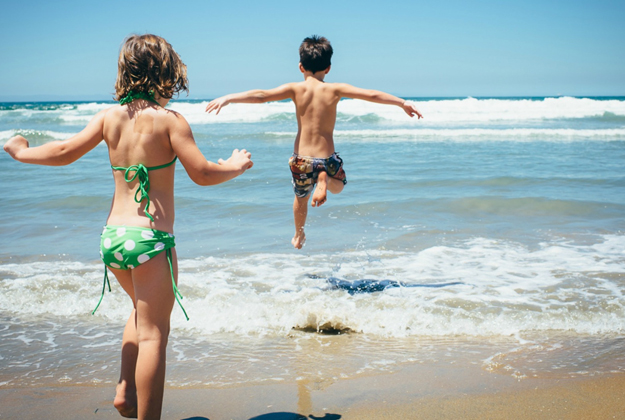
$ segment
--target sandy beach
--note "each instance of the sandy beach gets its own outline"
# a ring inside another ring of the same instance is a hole
[[[165,393],[163,419],[203,419],[216,420],[231,419],[252,420],[323,419],[327,420],[344,419],[521,419],[625,419],[625,373],[570,379],[528,379],[518,380],[513,377],[486,372],[479,367],[462,367],[418,364],[406,366],[398,372],[392,374],[374,375],[333,382],[314,382],[303,378],[295,383],[289,383],[223,388],[167,388]],[[60,386],[53,387],[1,389],[0,396],[0,418],[7,419],[114,419],[121,418],[112,405],[113,387]]]

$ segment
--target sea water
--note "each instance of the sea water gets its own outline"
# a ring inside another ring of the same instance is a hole
[[[312,374],[321,382],[398,369],[405,363],[452,363],[460,356],[489,372],[522,378],[584,376],[624,370],[625,358],[625,98],[535,98],[413,98],[425,119],[411,119],[399,108],[351,100],[340,101],[335,134],[336,149],[344,160],[348,182],[342,194],[329,196],[325,205],[309,209],[306,244],[302,250],[293,250],[292,191],[288,162],[297,128],[292,102],[228,106],[217,116],[204,113],[207,101],[174,100],[168,107],[181,113],[190,123],[200,150],[212,161],[228,157],[234,148],[251,150],[255,166],[236,180],[212,188],[193,185],[179,163],[176,168],[176,238],[180,267],[179,286],[190,321],[174,306],[168,365],[169,386],[220,386],[294,380]],[[104,267],[99,260],[99,236],[110,206],[114,186],[104,143],[66,168],[18,164],[0,153],[0,287],[0,386],[36,386],[63,383],[90,384],[113,383],[117,380],[122,329],[132,305],[116,282],[94,317],[90,313],[100,297]],[[68,137],[80,131],[97,112],[113,104],[100,102],[64,103],[0,103],[0,145],[17,133],[25,136],[33,146]]]

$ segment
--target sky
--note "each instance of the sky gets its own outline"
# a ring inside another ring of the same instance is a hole
[[[113,97],[120,44],[130,34],[154,33],[168,40],[187,65],[190,88],[189,96],[182,94],[180,99],[209,99],[228,93],[257,88],[268,88],[303,79],[298,68],[298,48],[304,37],[316,34],[328,37],[334,48],[331,70],[325,81],[349,83],[360,87],[381,90],[403,97],[598,96],[623,96],[625,90],[625,1],[532,0],[466,1],[396,0],[272,1],[214,0],[181,1],[0,0],[0,101],[71,100],[107,100]]]

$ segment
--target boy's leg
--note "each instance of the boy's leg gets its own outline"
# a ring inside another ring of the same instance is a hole
[[[127,321],[123,336],[121,356],[121,369],[120,378],[116,390],[116,395],[114,401],[114,405],[122,417],[137,418],[137,399],[136,392],[135,373],[138,350],[136,331],[136,312],[134,308],[134,291],[131,272],[126,270],[110,269],[117,279],[119,283],[133,301],[133,309]]]
[[[294,214],[295,234],[292,240],[293,246],[298,249],[301,249],[305,242],[305,237],[304,228],[307,216],[308,207],[307,207],[310,194],[305,197],[301,197],[295,196],[294,200],[293,209]]]
[[[334,178],[328,176],[326,172],[324,171],[319,173],[314,193],[312,199],[312,207],[319,207],[327,201],[327,189],[334,194],[338,194],[343,190],[344,186],[343,182]]]
[[[338,194],[341,193],[344,188],[345,184],[340,180],[331,177],[327,177],[327,184],[328,184],[327,188],[330,192],[334,194]]]
[[[135,377],[137,389],[138,409],[138,419],[160,419],[164,389],[166,365],[166,349],[170,325],[170,317],[175,299],[172,287],[172,280],[166,250],[132,271],[136,306],[136,318],[138,350]],[[172,248],[172,261],[175,279],[177,279],[177,261],[175,248]]]
[[[326,171],[321,171],[318,176],[314,192],[312,198],[312,204],[311,202],[312,207],[318,207],[325,203],[327,199],[327,191],[328,185],[327,181],[328,177]]]

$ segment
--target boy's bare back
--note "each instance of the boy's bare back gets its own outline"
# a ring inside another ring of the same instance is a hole
[[[337,111],[337,106],[341,98],[337,90],[336,84],[326,83],[313,77],[308,77],[305,81],[291,84],[293,92],[293,101],[296,107],[296,114],[298,125],[298,131],[294,146],[294,152],[302,156],[327,157],[334,153],[333,131],[335,126]]]

